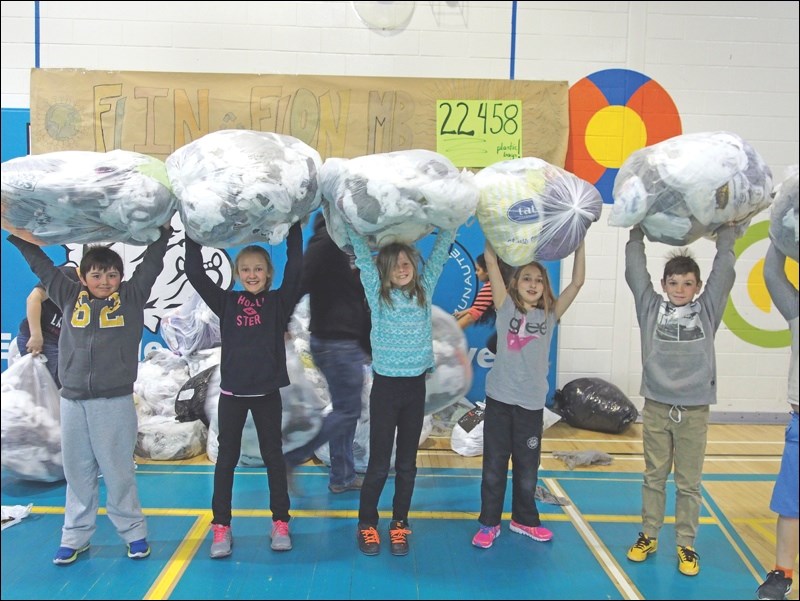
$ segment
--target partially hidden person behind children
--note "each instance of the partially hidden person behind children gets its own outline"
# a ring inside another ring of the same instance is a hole
[[[787,321],[791,335],[791,354],[788,385],[788,400],[790,407],[790,419],[785,431],[785,444],[779,473],[774,486],[770,504],[771,511],[777,513],[775,566],[757,590],[757,599],[762,600],[774,599],[779,600],[785,599],[791,589],[793,580],[793,567],[798,555],[798,541],[800,537],[798,502],[800,486],[798,482],[799,465],[798,460],[798,383],[800,379],[798,363],[798,317],[800,310],[797,290],[787,277],[785,269],[786,257],[772,241],[765,258],[764,277],[768,291],[777,309]]]
[[[234,262],[234,275],[244,290],[224,290],[211,279],[204,268],[201,245],[186,236],[185,269],[188,280],[213,313],[219,317],[221,346],[220,393],[218,408],[218,454],[214,474],[211,558],[217,559],[231,555],[233,543],[231,524],[234,472],[241,455],[242,435],[248,413],[252,414],[262,459],[267,469],[272,524],[271,533],[271,549],[275,551],[291,551],[292,544],[289,532],[290,504],[286,466],[282,450],[282,400],[279,388],[290,385],[287,367],[284,335],[298,296],[302,267],[302,232],[300,222],[291,225],[286,241],[287,257],[281,288],[271,290],[274,274],[273,263],[267,250],[257,245],[246,246],[237,255]]]
[[[553,334],[559,320],[575,299],[585,280],[585,243],[581,242],[574,253],[571,281],[556,298],[546,268],[540,263],[535,261],[515,269],[506,288],[496,253],[487,240],[485,254],[494,303],[497,312],[496,325],[498,334],[497,353],[492,367],[486,377],[486,389],[482,469],[480,526],[471,543],[478,548],[490,548],[501,533],[501,523],[510,458],[512,462],[512,499],[510,531],[543,542],[551,541],[553,533],[542,525],[535,498],[541,452],[544,410],[548,392],[549,355]]]
[[[626,281],[633,294],[641,338],[642,380],[640,392],[644,398],[643,419],[643,443],[645,466],[642,490],[642,529],[637,540],[627,551],[627,559],[637,562],[644,561],[659,548],[657,539],[665,519],[666,485],[669,474],[673,470],[676,489],[675,532],[679,572],[692,577],[700,572],[699,556],[695,548],[701,502],[701,482],[707,439],[710,406],[717,402],[717,379],[714,341],[735,278],[734,229],[728,224],[716,229],[716,253],[704,291],[699,265],[685,249],[673,252],[666,261],[661,281],[662,294],[656,291],[647,268],[643,231],[637,226],[632,228],[626,248]]]
[[[287,453],[285,457],[290,469],[304,461],[320,446],[328,441],[330,458],[329,491],[336,494],[362,489],[363,478],[355,472],[353,444],[358,420],[361,415],[365,365],[369,363],[369,340],[370,318],[363,287],[358,272],[349,255],[338,247],[329,234],[323,212],[318,212],[314,222],[314,233],[308,244],[303,261],[303,275],[300,295],[308,293],[310,312],[310,349],[313,361],[325,378],[330,394],[332,409],[325,417],[317,435],[302,446]]]
[[[26,316],[20,323],[16,339],[17,347],[21,356],[32,354],[36,356],[42,354],[46,359],[46,366],[58,388],[61,386],[58,374],[58,346],[63,314],[58,307],[48,296],[44,285],[40,282],[33,287],[26,300]],[[58,266],[58,270],[73,282],[79,282],[77,267],[73,265],[65,264]]]
[[[434,367],[432,332],[432,297],[455,237],[455,230],[440,230],[424,268],[420,264],[420,255],[414,246],[402,243],[390,243],[380,248],[374,262],[366,238],[356,234],[348,225],[348,235],[354,251],[371,314],[371,336],[373,380],[370,396],[369,460],[361,491],[357,535],[359,549],[366,555],[377,555],[380,549],[378,502],[389,474],[392,451],[396,440],[395,471],[395,488],[389,534],[392,555],[408,555],[410,529],[408,518],[417,469],[416,457],[424,419],[426,388],[426,376]]]
[[[146,520],[141,507],[135,476],[135,463],[131,461],[137,440],[138,423],[133,396],[133,387],[138,374],[139,348],[144,326],[144,309],[162,266],[172,228],[165,224],[158,240],[150,244],[130,279],[124,282],[124,263],[119,254],[106,246],[92,246],[85,250],[79,266],[79,283],[63,274],[39,247],[12,235],[8,238],[22,253],[34,273],[44,285],[48,296],[63,312],[59,346],[60,409],[63,465],[67,485],[64,521],[60,545],[53,559],[56,565],[69,565],[90,548],[90,540],[95,531],[99,497],[99,476],[103,475],[107,494],[106,511],[118,534],[127,544],[127,557],[140,560],[150,555]]]

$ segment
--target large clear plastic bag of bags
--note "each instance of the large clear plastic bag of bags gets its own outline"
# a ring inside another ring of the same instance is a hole
[[[205,303],[197,292],[193,290],[188,299],[183,303],[171,311],[163,315],[160,324],[160,332],[170,350],[179,355],[189,355],[197,351],[213,348],[221,344],[219,318]]]
[[[2,163],[2,188],[1,201],[2,227],[20,237],[38,245],[79,244],[114,242],[143,246],[156,241],[160,236],[160,226],[170,221],[176,210],[177,202],[172,192],[163,161],[142,154],[121,149],[104,153],[85,151],[61,151],[15,158]]]
[[[713,238],[714,233],[722,224],[733,223],[736,227],[737,237],[743,235],[753,217],[771,204],[772,184],[772,171],[752,146],[736,134],[722,131],[680,135],[636,151],[625,160],[616,177],[613,190],[614,201],[607,221],[611,226],[628,227],[638,224],[650,240],[676,246],[687,245],[703,236]]]
[[[161,461],[169,461],[189,459],[203,454],[206,450],[208,429],[200,420],[185,422],[179,422],[173,417],[153,415],[139,421],[135,454],[140,457]]]
[[[64,479],[63,464],[61,448],[60,411],[60,398],[58,389],[45,364],[46,358],[42,355],[25,354],[0,375],[2,392],[0,423],[2,452],[0,456],[3,469],[19,479],[46,482],[56,482]]]
[[[500,258],[509,265],[520,266],[535,260],[541,261],[560,260],[573,253],[584,238],[590,225],[599,219],[602,208],[602,196],[593,185],[562,169],[538,158],[526,157],[499,162],[482,169],[474,177],[480,193],[476,214],[482,230]]]
[[[788,170],[786,178],[780,183],[775,192],[775,197],[771,209],[769,232],[770,237],[783,254],[795,260],[799,259],[798,241],[800,242],[798,214],[798,165],[793,165]]]
[[[431,415],[455,403],[471,389],[473,375],[466,336],[454,317],[442,308],[432,304],[432,332],[435,369],[426,376],[426,388],[425,415]]]
[[[459,171],[448,158],[435,152],[420,148],[361,156],[352,159],[328,158],[323,165],[320,178],[328,230],[336,244],[342,248],[348,245],[343,223],[348,224],[358,233],[368,238],[373,245],[380,246],[393,242],[413,243],[432,232],[434,228],[455,229],[462,224],[474,213],[478,198],[473,174],[466,170]]]
[[[554,393],[552,410],[563,418],[570,426],[595,431],[616,434],[624,433],[638,417],[638,410],[622,391],[616,386],[600,378],[587,377],[573,380]]]
[[[176,150],[166,160],[166,170],[178,200],[178,210],[189,237],[204,246],[223,248],[258,242],[276,245],[285,239],[292,224],[303,219],[320,206],[319,172],[322,162],[318,151],[295,137],[275,133],[236,129],[212,132]]]

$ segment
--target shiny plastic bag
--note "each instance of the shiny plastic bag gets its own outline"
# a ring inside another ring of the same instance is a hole
[[[799,256],[800,226],[798,215],[798,164],[789,168],[787,176],[784,180],[776,189],[775,198],[772,204],[769,230],[770,238],[775,241],[776,246],[784,255],[792,258],[797,261]]]
[[[635,406],[617,386],[599,378],[589,377],[574,379],[554,394],[552,410],[560,415],[570,426],[590,430],[614,434],[622,433],[637,419],[638,412]]]
[[[2,374],[2,410],[0,419],[2,434],[2,468],[20,479],[47,482],[56,482],[64,479],[63,464],[61,448],[60,411],[60,398],[59,391],[45,364],[46,358],[42,355],[25,354]]]

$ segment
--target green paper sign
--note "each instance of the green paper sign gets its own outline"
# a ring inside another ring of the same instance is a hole
[[[437,152],[447,157],[458,167],[483,167],[502,161],[521,157],[522,143],[522,104],[520,100],[465,100],[437,100]]]

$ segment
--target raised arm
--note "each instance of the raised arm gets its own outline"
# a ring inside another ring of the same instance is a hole
[[[302,240],[302,227],[299,220],[290,227],[286,241],[287,260],[284,270],[284,274],[282,283],[279,289],[279,294],[283,300],[288,312],[287,320],[293,310],[300,293],[302,278],[303,263]]]
[[[491,286],[492,298],[494,305],[496,309],[500,308],[505,300],[507,295],[507,289],[498,262],[497,256],[491,244],[487,239],[485,243],[484,257],[486,261],[488,275]]]
[[[731,290],[735,280],[735,256],[734,252],[735,232],[733,225],[726,224],[716,230],[716,254],[702,295],[705,301],[710,300],[713,312],[716,319],[715,327],[719,326]]]
[[[163,269],[164,257],[166,254],[169,241],[173,231],[171,226],[167,223],[161,227],[161,234],[159,238],[148,246],[142,257],[142,260],[136,268],[129,281],[130,286],[132,286],[136,293],[146,301],[158,277]]]
[[[429,257],[425,264],[422,276],[424,284],[428,290],[432,292],[435,288],[437,282],[449,257],[450,248],[456,235],[456,230],[442,230],[440,229],[438,233]]]
[[[585,240],[580,243],[574,253],[574,257],[571,282],[561,292],[556,301],[554,311],[557,320],[560,318],[575,299],[585,281]]]
[[[185,273],[190,283],[206,304],[216,315],[220,316],[223,306],[223,290],[213,282],[206,272],[203,262],[202,251],[202,246],[193,240],[189,236],[185,236],[184,242],[185,246],[185,259],[184,263]]]
[[[798,289],[794,287],[786,275],[785,268],[786,256],[771,241],[766,257],[764,267],[764,277],[767,289],[774,304],[783,317],[788,321],[797,317],[800,310],[798,306]]]
[[[637,311],[644,299],[655,293],[647,266],[644,241],[644,233],[638,225],[630,229],[629,240],[625,248],[625,279],[633,294]]]

